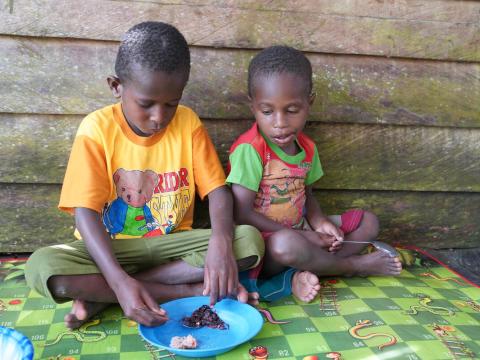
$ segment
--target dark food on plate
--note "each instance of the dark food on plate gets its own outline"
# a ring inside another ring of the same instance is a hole
[[[202,305],[201,307],[194,311],[190,317],[184,317],[182,320],[183,325],[187,327],[194,328],[199,328],[205,326],[210,328],[223,330],[228,328],[228,324],[221,320],[219,316],[207,305]]]
[[[193,349],[197,347],[197,342],[195,338],[191,335],[190,334],[186,336],[175,336],[171,338],[170,347],[180,349]]]

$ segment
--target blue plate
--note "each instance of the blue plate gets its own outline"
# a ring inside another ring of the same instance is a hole
[[[32,360],[34,353],[34,349],[32,344],[28,338],[19,332],[11,328],[4,327],[0,326],[0,359],[19,360]]]
[[[213,329],[207,327],[203,327],[198,329],[185,327],[182,323],[182,319],[187,316],[191,316],[192,312],[199,308],[200,306],[209,304],[209,297],[191,297],[174,300],[163,304],[160,306],[167,311],[169,319],[166,323],[156,327],[150,327],[139,325],[139,331],[141,336],[153,345],[166,349],[175,354],[187,357],[205,357],[212,356],[226,352],[254,337],[261,330],[263,323],[263,319],[259,312],[253,307],[247,304],[241,303],[235,300],[225,299],[215,304],[214,309],[222,320],[228,324],[229,328],[225,330]],[[178,349],[170,347],[170,341],[173,336],[186,336],[190,334],[197,339],[197,348],[193,349]]]

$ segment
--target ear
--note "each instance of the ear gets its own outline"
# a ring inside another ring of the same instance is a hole
[[[158,184],[159,178],[158,174],[151,170],[146,170],[146,174],[148,179],[151,183],[151,185],[153,188]]]
[[[316,92],[312,92],[309,97],[309,105],[312,106],[316,97]]]
[[[111,75],[107,77],[107,82],[111,90],[114,97],[116,98],[120,98],[122,95],[123,86],[122,85],[120,80],[117,76],[113,75]]]
[[[118,168],[120,169],[117,169],[113,175],[114,182],[117,183],[118,183],[118,182],[123,174],[125,173],[125,170],[122,168]]]
[[[251,96],[249,95],[247,95],[248,101],[248,105],[252,114],[254,114],[253,101]]]

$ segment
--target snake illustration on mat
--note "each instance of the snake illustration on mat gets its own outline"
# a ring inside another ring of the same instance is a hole
[[[414,315],[418,314],[418,309],[429,312],[436,315],[447,316],[452,316],[456,313],[455,312],[445,307],[442,307],[429,305],[432,301],[432,299],[427,296],[420,296],[419,305],[412,305],[410,306],[410,310],[406,310],[404,314],[410,315]]]
[[[379,345],[377,349],[382,350],[384,347],[391,346],[397,343],[396,337],[390,334],[386,333],[372,333],[364,335],[359,335],[358,332],[360,329],[371,326],[374,324],[369,320],[357,320],[356,325],[349,329],[349,332],[352,337],[363,340],[369,339],[380,336],[387,337],[391,340]]]
[[[93,330],[87,330],[89,327],[97,325],[101,322],[97,319],[84,324],[77,330],[67,330],[60,333],[57,336],[53,341],[49,343],[45,343],[44,346],[50,346],[55,344],[59,342],[63,337],[68,336],[73,336],[77,341],[82,342],[97,342],[102,340],[106,338],[107,334],[103,331]]]
[[[436,280],[443,281],[453,281],[459,284],[460,285],[465,285],[464,283],[453,277],[450,277],[442,278],[430,272],[423,272],[425,273],[421,273],[420,276],[430,277]]]
[[[257,308],[257,310],[263,314],[269,323],[274,324],[287,324],[291,322],[292,321],[279,321],[274,319],[273,316],[269,310],[262,308]]]

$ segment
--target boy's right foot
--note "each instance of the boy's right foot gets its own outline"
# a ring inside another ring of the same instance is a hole
[[[292,291],[293,295],[302,301],[309,303],[315,298],[318,293],[320,289],[320,285],[318,277],[314,274],[308,271],[296,271],[292,278]]]
[[[110,305],[109,303],[104,303],[90,302],[82,300],[73,300],[72,308],[70,312],[66,314],[64,318],[65,326],[70,329],[77,329],[95,315]]]
[[[352,265],[354,269],[354,273],[349,275],[369,276],[370,275],[380,275],[395,276],[400,275],[402,268],[401,262],[398,257],[392,257],[385,252],[380,250],[369,254],[349,257],[349,260],[352,261]]]

